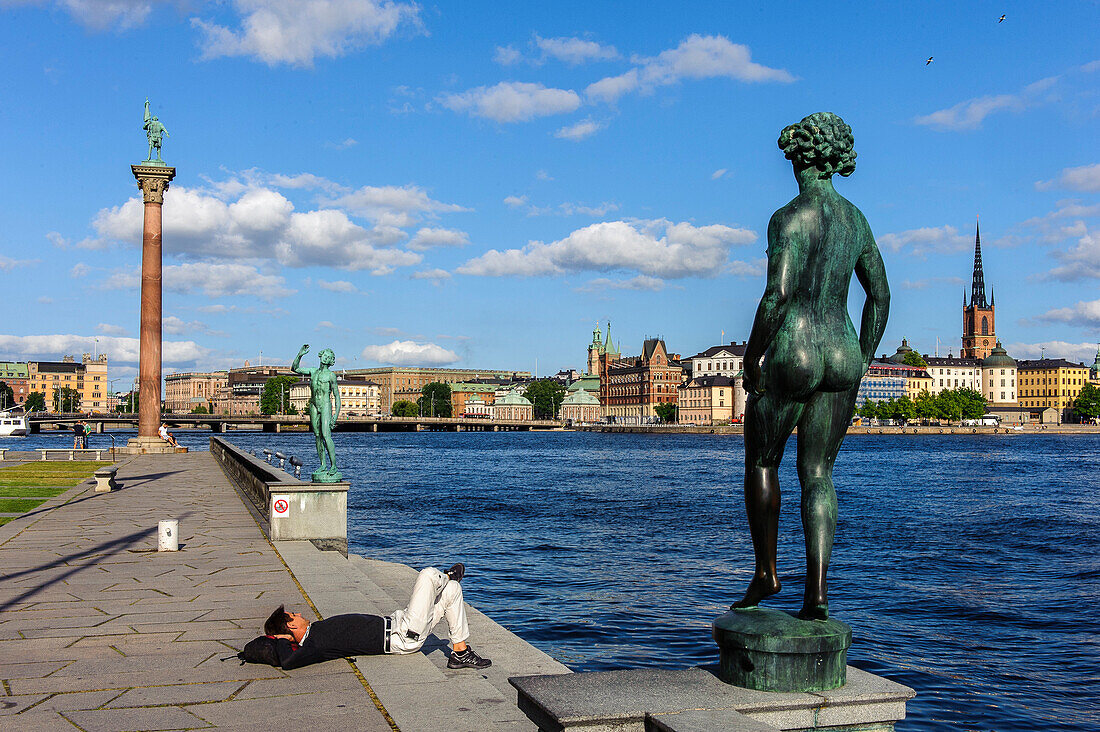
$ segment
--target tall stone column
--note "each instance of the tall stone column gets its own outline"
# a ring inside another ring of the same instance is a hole
[[[140,304],[139,397],[138,442],[146,442],[145,438],[156,438],[160,423],[161,399],[162,297],[162,207],[164,195],[176,173],[174,167],[149,163],[131,166],[144,199],[144,212]]]

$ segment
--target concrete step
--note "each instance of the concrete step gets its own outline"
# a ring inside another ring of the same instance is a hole
[[[496,730],[533,730],[537,729],[518,708],[516,690],[507,682],[510,676],[540,674],[569,673],[569,669],[467,604],[467,613],[471,629],[470,643],[480,655],[494,660],[492,666],[482,671],[448,669],[449,645],[441,635],[431,635],[418,654],[357,657],[355,663],[402,732],[449,730],[491,731]],[[406,604],[418,571],[408,566],[350,555],[347,559],[335,552],[321,552],[308,542],[276,542],[276,546],[320,612],[326,617],[345,612],[362,612],[387,615]],[[436,629],[445,637],[445,625]]]

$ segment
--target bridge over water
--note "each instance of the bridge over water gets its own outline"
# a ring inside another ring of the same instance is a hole
[[[563,423],[556,420],[494,420],[459,418],[417,417],[389,417],[341,417],[334,426],[334,432],[472,431],[517,431],[562,429]],[[271,415],[267,416],[241,416],[186,414],[163,414],[160,420],[171,428],[191,428],[208,429],[216,433],[244,430],[278,433],[284,430],[309,430],[309,420],[304,416]],[[54,430],[71,430],[75,423],[82,421],[98,434],[109,428],[137,427],[138,418],[136,414],[90,415],[68,414],[63,415],[39,413],[28,418],[31,433]]]

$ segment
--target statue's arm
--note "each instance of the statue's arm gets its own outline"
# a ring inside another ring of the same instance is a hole
[[[759,394],[765,389],[762,380],[762,360],[768,348],[776,336],[785,319],[790,296],[797,281],[797,269],[793,254],[794,243],[790,235],[784,229],[777,211],[768,226],[768,266],[766,287],[757,309],[745,354],[744,384],[747,391]]]
[[[335,403],[333,414],[333,422],[335,423],[339,416],[341,406],[340,393],[338,383],[338,378],[334,372],[332,372],[330,381]]]
[[[884,264],[879,250],[869,227],[865,225],[866,245],[856,264],[855,273],[867,296],[862,315],[860,334],[860,344],[865,368],[869,365],[884,333],[889,312],[890,292]]]
[[[291,364],[291,370],[296,373],[304,375],[311,375],[312,369],[305,367],[300,367],[300,361],[303,356],[308,350],[308,345],[303,345]]]

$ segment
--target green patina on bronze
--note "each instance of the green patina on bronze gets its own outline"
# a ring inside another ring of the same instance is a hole
[[[731,610],[719,618],[713,624],[712,634],[720,649],[719,677],[725,682],[738,686],[765,691],[784,692],[807,692],[827,690],[843,686],[846,680],[846,653],[851,644],[851,627],[838,620],[802,620],[782,611],[763,608]]]
[[[146,132],[149,146],[148,158],[143,163],[150,165],[167,166],[161,158],[161,152],[162,138],[170,136],[165,127],[156,116],[150,115],[150,105],[148,97],[145,102],[143,128]],[[152,157],[155,150],[156,158]]]
[[[334,443],[332,437],[332,427],[340,413],[340,397],[336,374],[330,368],[335,362],[334,351],[326,348],[319,353],[320,366],[316,368],[300,367],[301,358],[309,351],[309,344],[301,347],[291,366],[292,371],[310,377],[310,399],[308,409],[311,429],[314,434],[320,468],[312,473],[313,482],[330,483],[339,482],[342,477],[336,467]]]
[[[800,193],[772,216],[768,229],[768,269],[766,289],[758,307],[744,358],[744,385],[749,394],[745,416],[745,502],[755,559],[755,573],[743,598],[730,608],[735,611],[750,609],[781,590],[776,557],[781,494],[777,473],[789,435],[798,426],[797,468],[802,491],[801,512],[808,563],[800,619],[824,623],[828,620],[827,575],[836,526],[837,504],[832,475],[834,462],[848,427],[859,385],[884,332],[889,308],[889,291],[884,265],[868,223],[858,208],[835,191],[831,177],[855,172],[852,129],[833,113],[817,113],[783,129],[777,142],[793,166]],[[858,336],[846,308],[853,272],[867,295]],[[844,681],[833,679],[805,678],[801,690],[830,688]],[[755,611],[746,614],[750,624],[760,617]]]

